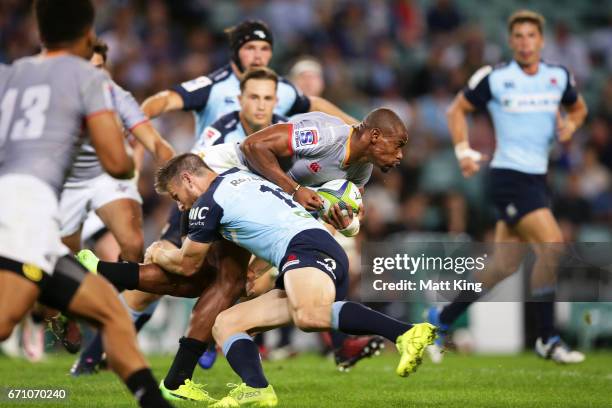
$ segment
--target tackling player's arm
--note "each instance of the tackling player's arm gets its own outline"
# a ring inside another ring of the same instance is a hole
[[[141,105],[142,111],[150,118],[154,118],[164,113],[183,109],[184,105],[183,97],[173,90],[164,90],[146,99]]]
[[[186,276],[192,276],[200,270],[210,246],[210,243],[204,243],[196,242],[186,238],[181,248],[169,248],[162,245],[155,245],[150,248],[150,255],[152,262],[158,265],[165,270],[171,273]]]
[[[250,167],[264,177],[280,187],[308,210],[314,210],[320,208],[322,204],[320,197],[313,191],[302,186],[286,174],[282,169],[279,163],[279,158],[288,158],[292,156],[291,140],[293,125],[289,124],[276,124],[257,132],[250,136],[242,143],[240,147]]]
[[[315,96],[309,96],[310,104],[310,111],[319,111],[339,118],[349,125],[357,124],[359,121],[351,116],[347,114],[334,104],[327,100],[323,98]]]
[[[97,155],[104,170],[114,178],[123,179],[128,179],[134,177],[134,162],[131,156],[127,152],[124,145],[123,134],[114,111],[104,111],[86,117],[86,125],[88,129],[92,145],[96,151]]]

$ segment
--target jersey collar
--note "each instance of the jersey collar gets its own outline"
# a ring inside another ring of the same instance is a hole
[[[341,164],[342,169],[343,168],[347,167],[346,163],[349,161],[350,157],[350,148],[352,137],[352,135],[355,129],[352,125],[349,133],[347,141],[346,142],[346,147],[345,156]]]

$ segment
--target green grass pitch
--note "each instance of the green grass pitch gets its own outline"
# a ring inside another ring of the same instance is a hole
[[[468,356],[448,355],[441,365],[434,365],[427,358],[416,374],[407,378],[399,378],[395,373],[396,354],[388,352],[381,356],[363,361],[349,373],[336,372],[331,362],[311,353],[281,362],[265,362],[265,370],[279,397],[279,407],[458,407],[462,408],[481,407],[532,407],[612,407],[612,353],[590,353],[583,365],[563,366],[538,359],[532,354],[513,356]],[[5,400],[0,402],[3,407],[28,407],[33,406],[49,408],[61,406],[82,407],[135,407],[130,394],[113,374],[106,372],[93,376],[73,378],[66,374],[74,358],[65,354],[58,354],[39,364],[0,357],[0,387],[27,387],[66,388],[70,394],[67,402],[9,403]],[[227,393],[226,383],[238,382],[238,377],[233,374],[225,360],[220,358],[212,370],[206,371],[196,368],[195,380],[207,384],[212,396],[218,398]],[[171,356],[149,357],[157,379],[162,378],[171,361]],[[181,402],[177,407],[196,407],[197,403]]]

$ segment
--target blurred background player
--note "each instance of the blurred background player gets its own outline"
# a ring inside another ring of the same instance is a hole
[[[83,225],[92,211],[96,214],[115,239],[120,251],[120,258],[127,261],[141,262],[144,250],[144,241],[142,227],[142,199],[138,191],[136,178],[129,180],[117,180],[103,171],[93,146],[87,141],[81,145],[75,162],[66,180],[60,201],[61,227],[62,240],[75,254],[81,249],[81,233]],[[160,135],[140,109],[139,105],[131,94],[111,80],[111,98],[125,131],[133,135],[140,145],[144,146],[153,156],[158,164],[162,164],[174,155],[174,150]],[[95,368],[95,359],[90,356],[92,349],[101,349],[101,339],[98,335],[74,366],[71,372],[76,375]],[[108,49],[106,44],[98,40],[94,46],[94,52],[90,61],[97,69],[105,69]],[[70,335],[71,327],[65,327],[65,335]]]
[[[574,133],[583,123],[587,114],[586,104],[576,90],[573,77],[565,67],[546,63],[542,59],[544,18],[540,14],[522,9],[508,18],[509,45],[513,52],[513,59],[508,63],[479,69],[470,79],[465,89],[456,96],[448,111],[449,130],[453,138],[457,160],[465,177],[472,177],[480,168],[481,154],[471,148],[468,139],[467,115],[477,109],[488,109],[493,119],[497,145],[490,167],[490,190],[498,217],[494,239],[496,243],[529,243],[536,255],[531,278],[531,290],[535,308],[538,334],[535,349],[538,356],[563,363],[578,363],[584,360],[584,355],[565,346],[554,327],[553,303],[558,259],[562,251],[559,245],[564,242],[561,230],[551,211],[549,194],[546,182],[549,151],[556,138],[561,144],[570,142]],[[526,245],[506,245],[496,251],[494,258],[485,270],[475,276],[487,289],[517,271],[526,253]],[[429,321],[446,330],[477,298],[472,292],[464,291],[449,305],[438,311],[435,307],[429,310]],[[560,107],[564,108],[566,115],[559,114]]]
[[[104,169],[117,178],[130,178],[134,172],[133,161],[122,144],[123,135],[116,121],[110,94],[110,84],[106,74],[95,69],[84,60],[91,57],[95,38],[93,26],[95,12],[91,1],[75,0],[37,0],[34,4],[35,17],[43,49],[41,54],[16,61],[7,74],[0,77],[2,120],[0,127],[0,185],[2,190],[13,192],[0,202],[0,339],[5,340],[19,321],[38,299],[44,305],[85,318],[99,325],[107,347],[110,366],[126,384],[142,407],[169,407],[162,398],[152,373],[138,349],[135,332],[128,316],[111,286],[103,279],[87,272],[69,253],[60,240],[59,199],[67,173],[72,165],[82,134],[82,125],[86,126]]]

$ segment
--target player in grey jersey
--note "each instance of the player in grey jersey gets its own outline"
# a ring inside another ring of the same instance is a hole
[[[93,32],[94,8],[89,0],[36,0],[34,6],[40,37],[44,45],[42,55],[17,60],[2,77],[0,84],[0,190],[10,192],[0,202],[0,340],[6,339],[14,327],[37,300],[46,305],[86,318],[100,326],[106,342],[110,365],[136,396],[141,406],[154,407],[170,406],[162,398],[152,374],[137,346],[135,333],[128,316],[111,286],[101,277],[90,274],[68,254],[59,237],[58,201],[65,178],[81,139],[83,123],[87,127],[103,167],[115,177],[126,178],[133,174],[134,166],[122,143],[122,133],[117,124],[110,98],[108,78],[102,71],[96,70],[83,59],[90,57],[95,36]]]

